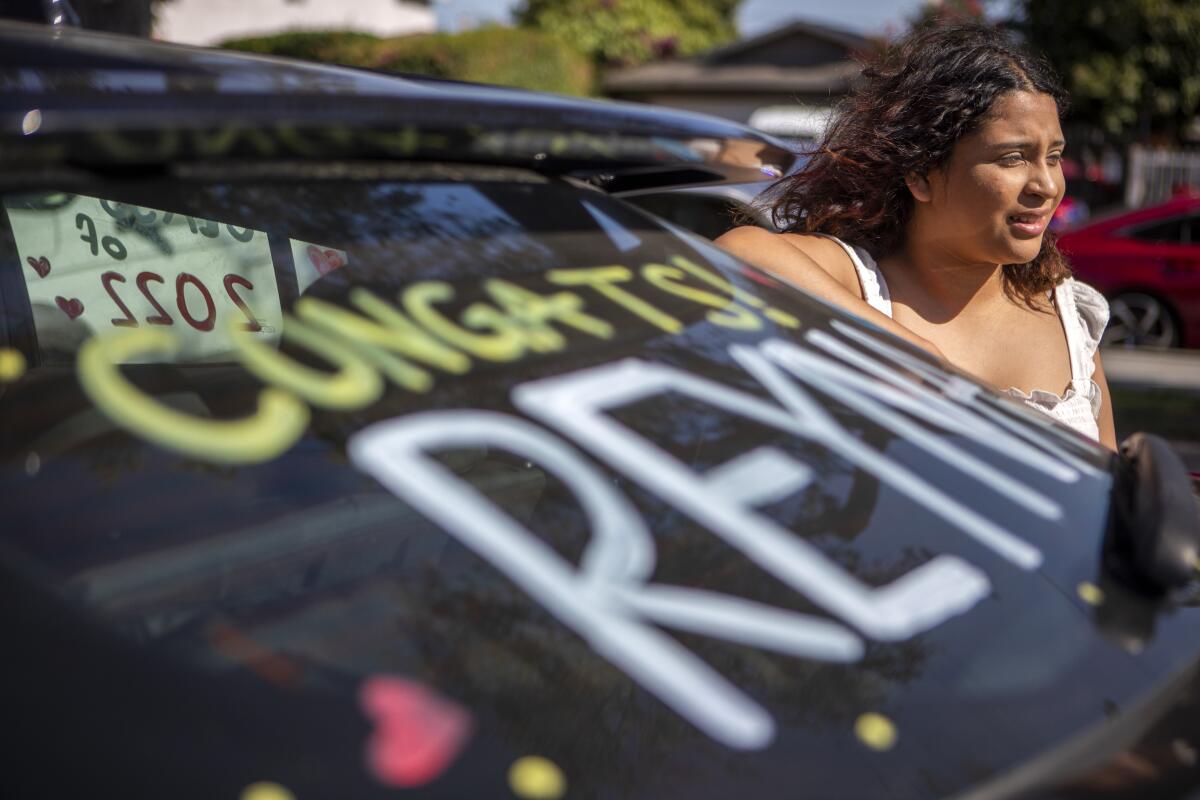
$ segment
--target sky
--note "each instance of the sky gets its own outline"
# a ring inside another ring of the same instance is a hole
[[[799,19],[817,22],[861,33],[885,33],[889,25],[896,29],[923,4],[923,0],[782,0],[743,0],[737,18],[741,36],[753,36]],[[439,26],[443,30],[460,30],[490,22],[510,22],[510,12],[521,0],[433,0]]]

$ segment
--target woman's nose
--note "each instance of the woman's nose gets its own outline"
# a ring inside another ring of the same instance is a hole
[[[1040,166],[1035,166],[1029,174],[1026,186],[1026,191],[1039,196],[1051,198],[1057,196],[1059,189],[1059,183],[1056,167],[1043,162]]]

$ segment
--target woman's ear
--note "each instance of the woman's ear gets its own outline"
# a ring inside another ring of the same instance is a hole
[[[929,175],[912,172],[905,175],[905,182],[910,192],[916,201],[922,203],[926,203],[930,202],[932,196],[930,186]]]

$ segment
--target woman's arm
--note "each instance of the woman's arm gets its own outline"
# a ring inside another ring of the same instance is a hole
[[[919,336],[869,305],[861,296],[857,278],[851,265],[848,272],[834,264],[827,266],[828,258],[817,259],[811,254],[821,248],[815,245],[810,248],[804,240],[818,237],[793,236],[787,238],[782,234],[776,234],[757,227],[746,226],[732,229],[715,240],[716,244],[737,257],[755,265],[818,297],[836,305],[943,359],[943,354],[933,343]],[[834,248],[837,242],[829,242]]]
[[[1097,419],[1100,442],[1112,450],[1117,451],[1117,446],[1115,428],[1109,390],[1105,374],[1102,366],[1100,353],[1098,349],[1094,355],[1095,370],[1092,378],[1100,388],[1102,401],[1100,410]]]

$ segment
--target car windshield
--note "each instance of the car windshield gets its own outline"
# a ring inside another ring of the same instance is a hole
[[[1135,667],[1100,637],[1073,587],[1094,578],[1110,486],[1104,458],[1080,440],[708,245],[597,191],[523,170],[442,165],[341,165],[248,177],[234,169],[170,181],[104,182],[13,191],[4,196],[3,280],[4,382],[0,387],[0,525],[6,569],[64,599],[138,648],[168,653],[201,674],[249,673],[279,688],[335,694],[374,674],[403,675],[436,687],[466,708],[487,741],[554,752],[584,792],[652,796],[691,786],[697,795],[773,786],[788,764],[736,754],[786,746],[824,753],[837,768],[813,779],[804,796],[915,796],[957,789],[1104,718],[1111,698],[1129,698],[1177,663],[1170,654]],[[855,766],[896,728],[922,745],[885,769]],[[885,721],[854,739],[865,713]],[[1043,721],[1035,726],[1009,724],[1025,713]],[[1070,679],[1088,664],[1092,682]],[[953,715],[952,740],[937,731]]]

